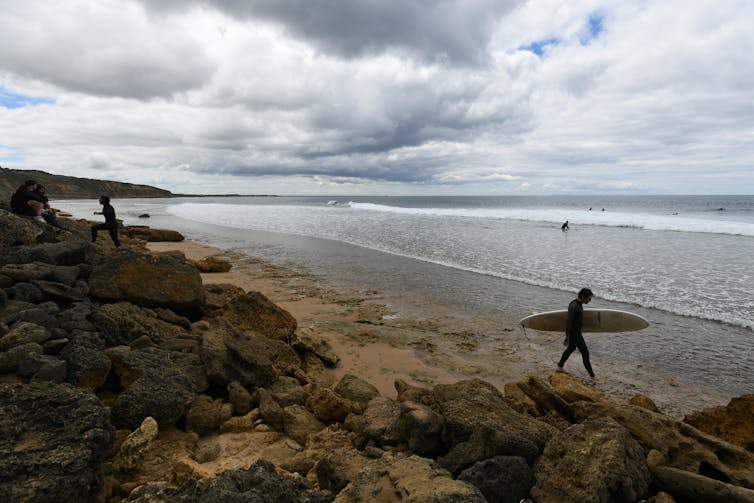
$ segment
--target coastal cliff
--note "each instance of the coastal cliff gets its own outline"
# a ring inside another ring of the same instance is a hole
[[[145,228],[121,228],[123,247],[117,251],[106,238],[90,244],[87,221],[64,220],[59,229],[0,210],[0,424],[0,501],[255,501],[356,503],[361,501],[464,502],[667,502],[754,501],[754,455],[750,419],[754,411],[754,395],[745,395],[725,406],[691,415],[687,423],[662,413],[649,397],[638,395],[627,401],[616,399],[570,375],[524,376],[500,389],[479,378],[421,387],[395,380],[396,398],[387,397],[361,376],[346,374],[334,380],[330,371],[342,361],[315,326],[300,327],[296,318],[262,293],[226,284],[205,284],[199,271],[227,271],[231,265],[218,260],[194,263],[179,252],[151,253],[146,247]],[[349,330],[360,331],[366,320],[357,318]],[[306,295],[299,284],[295,295]]]
[[[150,186],[103,180],[91,179],[52,174],[41,171],[29,170],[19,170],[0,168],[0,199],[7,201],[16,189],[27,180],[32,179],[44,185],[51,198],[58,199],[76,199],[80,198],[95,199],[104,194],[114,198],[141,198],[170,197],[174,196],[170,191]]]

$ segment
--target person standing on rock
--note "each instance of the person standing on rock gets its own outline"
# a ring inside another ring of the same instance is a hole
[[[95,242],[97,238],[97,230],[108,230],[110,236],[115,246],[119,248],[120,244],[118,237],[118,226],[114,209],[110,204],[110,197],[103,195],[99,197],[99,202],[103,207],[101,212],[94,212],[95,215],[104,215],[105,219],[105,223],[92,226],[91,228],[92,242]]]
[[[566,341],[567,347],[563,353],[556,369],[557,372],[565,372],[563,366],[574,350],[578,349],[582,356],[583,364],[588,373],[595,384],[603,384],[603,382],[596,378],[590,363],[589,352],[585,341],[582,334],[583,312],[583,305],[589,303],[594,295],[589,288],[582,288],[579,292],[576,299],[572,300],[568,307],[568,315],[566,327]]]

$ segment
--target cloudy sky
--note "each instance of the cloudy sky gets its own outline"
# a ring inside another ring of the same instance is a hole
[[[2,0],[0,22],[0,166],[148,184],[183,193],[368,194],[653,194],[754,194],[754,4],[751,0],[301,0]]]

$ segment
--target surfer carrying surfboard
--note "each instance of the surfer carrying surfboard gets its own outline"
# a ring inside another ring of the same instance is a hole
[[[563,366],[572,353],[577,349],[581,353],[584,366],[594,383],[599,384],[604,383],[597,379],[591,367],[588,348],[582,334],[583,314],[584,309],[582,305],[587,304],[591,301],[593,294],[591,290],[587,288],[582,288],[579,292],[576,299],[572,300],[568,307],[568,315],[566,327],[566,337],[567,347],[563,353],[557,367],[557,372],[565,372]]]

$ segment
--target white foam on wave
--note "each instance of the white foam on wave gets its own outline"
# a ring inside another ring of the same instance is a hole
[[[754,223],[725,220],[718,218],[706,218],[676,215],[667,215],[644,213],[578,210],[557,208],[549,209],[505,208],[418,208],[389,206],[370,203],[360,203],[350,202],[349,206],[356,210],[422,216],[420,215],[488,219],[504,219],[562,224],[566,220],[571,225],[591,225],[617,227],[628,227],[651,230],[724,234],[754,236]]]

